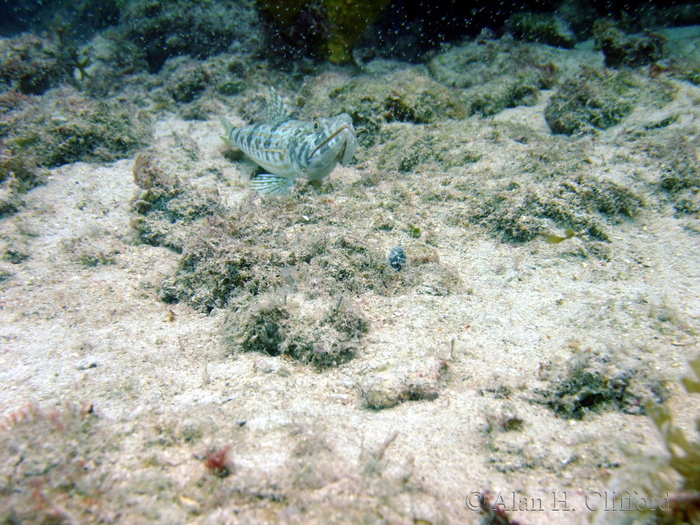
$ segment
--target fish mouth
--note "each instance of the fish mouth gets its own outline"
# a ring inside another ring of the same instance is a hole
[[[339,129],[320,144],[311,152],[308,158],[309,162],[313,158],[320,149],[328,144],[332,140],[344,131],[349,131],[352,133],[352,129],[350,125],[345,125]],[[344,153],[344,148],[343,149],[343,155]]]

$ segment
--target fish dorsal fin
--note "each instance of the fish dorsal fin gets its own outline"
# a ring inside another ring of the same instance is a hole
[[[272,124],[281,123],[289,118],[289,111],[283,100],[273,87],[270,87],[270,98],[268,102],[266,114],[266,122]]]

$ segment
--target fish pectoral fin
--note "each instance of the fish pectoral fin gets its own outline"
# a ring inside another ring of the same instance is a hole
[[[234,129],[234,127],[228,120],[223,117],[222,116],[220,120],[224,128],[225,134],[225,135],[220,137],[225,141],[223,142],[229,143],[232,130]]]
[[[251,186],[260,193],[265,194],[275,194],[279,195],[288,194],[294,184],[294,179],[277,175],[267,174],[258,174],[251,178]]]

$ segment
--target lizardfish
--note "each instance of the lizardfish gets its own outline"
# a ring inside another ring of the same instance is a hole
[[[313,122],[306,122],[290,119],[286,106],[275,90],[270,88],[271,96],[268,106],[266,122],[235,129],[226,119],[222,119],[226,135],[225,139],[269,173],[254,175],[251,181],[253,188],[262,193],[277,194],[288,193],[298,177],[305,175],[311,180],[321,180],[332,172],[338,162],[346,166],[352,159],[356,149],[356,137],[351,117],[345,113],[329,118],[321,118]]]

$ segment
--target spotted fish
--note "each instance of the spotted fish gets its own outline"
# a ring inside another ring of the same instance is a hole
[[[251,179],[252,187],[262,193],[281,194],[289,192],[297,178],[305,174],[310,180],[321,180],[332,172],[338,162],[346,166],[352,159],[356,149],[356,137],[351,117],[346,113],[330,118],[321,118],[313,122],[306,122],[290,119],[286,106],[275,90],[271,88],[271,98],[268,105],[266,122],[255,124],[241,128],[235,128],[226,120],[222,119],[226,135],[225,140],[242,151],[268,173],[256,175]]]

